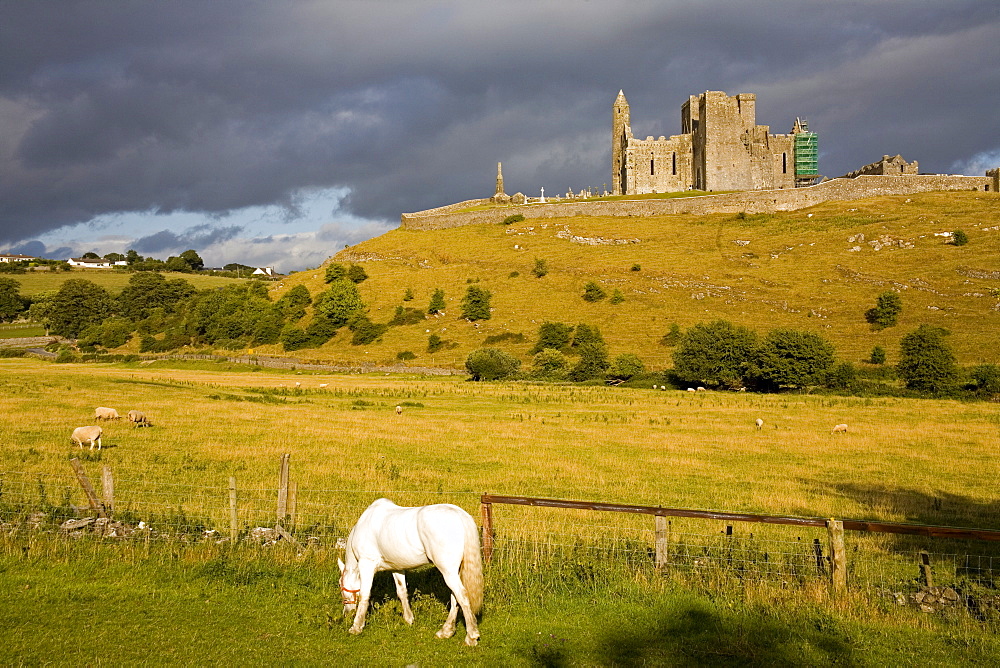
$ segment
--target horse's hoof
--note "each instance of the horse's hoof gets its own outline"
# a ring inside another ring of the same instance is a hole
[[[454,631],[446,631],[443,629],[435,633],[435,637],[439,639],[446,639],[450,638],[454,635]]]
[[[357,635],[361,633],[362,629],[361,628],[357,628],[352,626],[352,627],[347,630],[351,634]]]
[[[465,639],[464,643],[468,646],[477,646],[478,644],[478,638],[472,638],[467,636]]]

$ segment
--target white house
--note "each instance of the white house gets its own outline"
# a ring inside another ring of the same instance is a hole
[[[112,268],[118,266],[127,266],[127,261],[123,260],[113,262],[109,260],[101,258],[71,258],[66,261],[72,266],[88,268]]]
[[[262,275],[271,276],[275,275],[273,267],[269,266],[265,267],[256,268],[252,275]]]
[[[0,254],[0,262],[6,262],[8,263],[26,261],[35,261],[39,259],[39,258],[32,256],[16,254]]]

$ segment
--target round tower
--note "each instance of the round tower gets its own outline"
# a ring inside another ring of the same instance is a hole
[[[627,175],[627,160],[626,151],[631,134],[630,125],[630,107],[621,89],[613,105],[612,170],[612,195],[618,195],[627,194],[629,187]]]

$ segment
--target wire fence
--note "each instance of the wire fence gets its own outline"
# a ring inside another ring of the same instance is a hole
[[[826,528],[672,517],[668,520],[642,515],[521,506],[497,506],[491,519],[492,558],[500,567],[543,591],[555,582],[594,583],[628,573],[671,578],[704,587],[771,586],[826,592],[830,590],[832,546]],[[289,540],[300,546],[334,549],[344,541],[358,517],[371,501],[384,495],[402,506],[447,502],[459,505],[475,516],[480,514],[480,494],[464,491],[297,489],[292,481],[282,506],[282,486],[225,482],[211,486],[163,482],[152,477],[114,478],[111,487],[92,469],[92,484],[106,507],[107,519],[98,519],[76,476],[0,471],[0,530],[9,535],[22,531],[42,531],[73,537],[97,534],[100,538],[199,541],[236,541],[264,545]],[[903,535],[850,532],[846,540],[847,581],[850,592],[886,604],[931,612],[960,608],[981,619],[1000,621],[1000,543]]]

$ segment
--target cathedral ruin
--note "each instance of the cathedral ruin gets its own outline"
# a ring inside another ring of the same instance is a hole
[[[621,90],[613,106],[612,167],[612,195],[626,195],[674,192],[687,190],[724,191],[773,190],[810,185],[820,178],[817,169],[817,135],[809,131],[805,121],[797,118],[790,134],[770,134],[768,126],[755,125],[755,94],[743,93],[731,96],[719,91],[709,91],[689,98],[681,107],[682,134],[666,137],[638,139],[632,135],[629,104]]]

